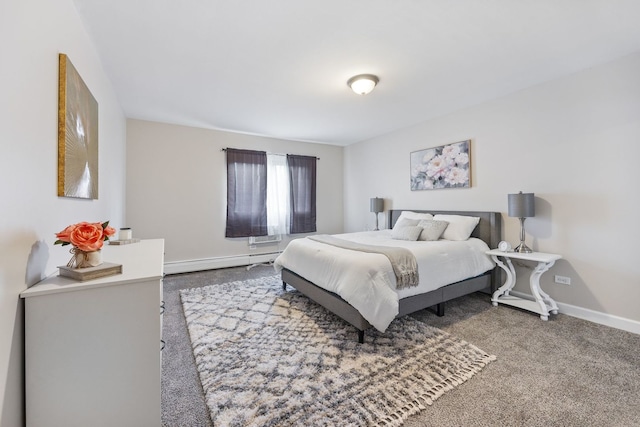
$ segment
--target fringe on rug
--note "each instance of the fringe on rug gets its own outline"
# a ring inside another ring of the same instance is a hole
[[[406,405],[392,413],[387,415],[384,419],[378,421],[375,425],[379,427],[399,427],[411,416],[418,413],[427,407],[432,405],[434,401],[447,391],[452,389],[456,386],[465,382],[471,378],[489,363],[496,360],[496,356],[492,355],[487,355],[476,361],[466,369],[459,373],[435,385],[411,402],[407,403]]]

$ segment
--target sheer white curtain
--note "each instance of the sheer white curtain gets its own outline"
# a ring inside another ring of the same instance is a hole
[[[284,235],[289,233],[290,188],[289,181],[289,173],[287,165],[287,158],[285,155],[271,154],[267,154],[267,229],[269,235],[273,235],[280,234]]]

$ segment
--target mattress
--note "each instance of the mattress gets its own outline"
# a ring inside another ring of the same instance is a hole
[[[396,280],[391,264],[384,254],[368,253],[341,248],[304,238],[291,241],[280,256],[274,261],[274,267],[278,272],[285,268],[297,274],[320,287],[337,294],[359,311],[368,322],[380,331],[384,331],[397,315],[400,299],[431,291],[443,286],[476,276],[494,268],[495,264],[484,252],[490,249],[485,242],[476,238],[471,238],[465,241],[407,241],[391,239],[391,230],[339,234],[334,237],[360,243],[374,245],[403,247],[411,251],[416,258],[420,280],[418,286],[397,290]]]

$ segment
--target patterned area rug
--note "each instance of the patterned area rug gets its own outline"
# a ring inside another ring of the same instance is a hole
[[[411,415],[423,410],[445,392],[465,382],[494,358],[472,345],[408,316],[395,320],[384,334],[372,329],[367,331],[364,344],[357,344],[357,330],[290,287],[284,292],[278,275],[260,279],[182,290],[181,297],[198,370],[214,426],[279,426],[284,425],[399,426]]]

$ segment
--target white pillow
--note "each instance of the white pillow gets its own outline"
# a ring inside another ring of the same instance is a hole
[[[418,213],[411,211],[402,211],[400,216],[398,220],[406,218],[406,219],[417,220],[428,220],[433,219],[433,215],[429,213]]]
[[[480,217],[475,217],[455,215],[440,215],[438,214],[434,216],[434,220],[445,221],[449,223],[442,236],[443,239],[457,241],[467,240],[479,222]]]
[[[416,226],[420,221],[421,220],[404,218],[399,218],[396,222],[393,228],[393,230],[404,227],[412,226]]]
[[[421,220],[417,225],[423,228],[418,240],[423,241],[434,241],[438,240],[448,226],[448,222],[444,221],[430,220]]]
[[[401,240],[416,241],[422,232],[423,228],[418,226],[404,226],[402,227],[395,227],[392,231],[392,239]]]

